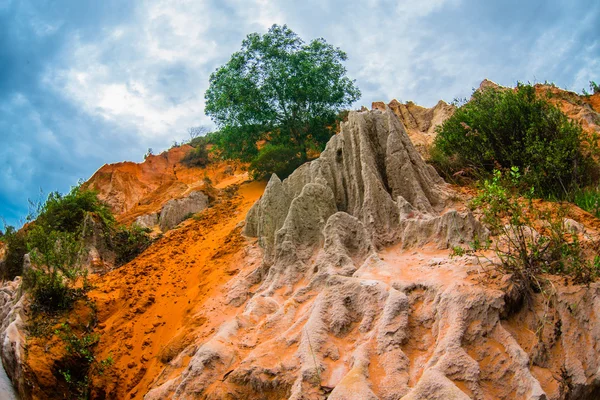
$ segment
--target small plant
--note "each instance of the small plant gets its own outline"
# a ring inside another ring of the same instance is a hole
[[[31,258],[31,270],[25,271],[24,282],[25,286],[32,294],[34,308],[43,311],[52,312],[69,308],[75,299],[81,295],[81,290],[75,289],[75,283],[80,278],[86,279],[87,271],[81,264],[81,259],[83,244],[78,234],[56,231],[49,231],[40,225],[35,225],[28,234],[28,247]]]
[[[118,266],[125,264],[133,259],[151,245],[153,241],[151,237],[147,234],[151,231],[147,228],[143,228],[133,225],[130,227],[121,226],[113,230],[110,238],[112,247],[116,254],[116,259],[115,261]]]
[[[597,83],[593,81],[589,81],[589,86],[591,93],[591,94],[595,94],[600,93],[600,87]],[[582,90],[582,94],[585,96],[590,96],[590,94],[585,88]]]
[[[584,210],[589,212],[595,216],[596,218],[600,218],[600,191],[596,188],[589,188],[576,191],[573,196],[573,203]]]
[[[544,281],[541,277],[544,273],[564,275],[572,278],[574,283],[586,284],[595,280],[600,274],[600,259],[597,255],[598,246],[594,244],[596,255],[586,254],[577,235],[569,231],[564,222],[568,209],[560,207],[556,210],[544,210],[534,204],[533,198],[534,188],[530,189],[528,195],[524,198],[518,196],[518,189],[522,182],[522,176],[518,168],[514,167],[506,173],[495,170],[492,179],[484,181],[481,193],[471,204],[483,213],[483,221],[497,238],[494,250],[502,268],[513,275],[524,287],[536,292],[544,291]]]
[[[210,160],[208,151],[205,144],[198,144],[186,154],[182,160],[182,163],[188,167],[204,167],[209,164]],[[196,139],[202,139],[201,137]]]
[[[467,252],[467,250],[460,246],[455,246],[452,248],[452,252],[450,256],[451,258],[456,257],[460,257],[464,256]]]
[[[2,240],[6,243],[7,249],[6,255],[4,263],[0,264],[1,267],[0,272],[0,280],[12,280],[17,276],[21,276],[23,272],[23,265],[24,257],[27,252],[27,245],[26,234],[23,230],[17,231],[13,226],[5,226],[5,231]]]
[[[54,333],[65,343],[65,355],[57,364],[57,368],[58,376],[62,377],[68,388],[70,394],[75,396],[79,399],[89,399],[91,392],[91,381],[94,375],[101,375],[115,363],[111,356],[99,361],[94,354],[94,350],[100,340],[100,335],[86,330],[82,333],[76,333],[68,323],[63,323]]]
[[[144,156],[144,160],[146,160],[149,156],[153,155],[153,150],[152,148],[148,148],[147,151]]]

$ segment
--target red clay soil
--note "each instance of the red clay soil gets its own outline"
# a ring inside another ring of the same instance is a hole
[[[193,191],[202,189],[207,176],[218,187],[224,187],[233,183],[240,183],[247,179],[247,174],[242,171],[243,164],[232,162],[224,162],[216,161],[210,164],[205,168],[196,167],[188,168],[180,162],[193,147],[187,145],[183,145],[168,150],[158,155],[149,155],[143,163],[125,162],[104,165],[84,184],[84,188],[98,191],[98,197],[108,203],[116,215],[119,222],[129,224],[138,216],[159,211],[164,204],[169,200],[182,197]]]
[[[240,267],[236,262],[246,241],[240,234],[240,224],[251,206],[263,193],[264,183],[254,182],[240,186],[239,196],[221,202],[200,214],[197,219],[190,219],[179,228],[166,234],[132,262],[93,281],[97,287],[88,296],[97,303],[99,323],[97,332],[103,335],[95,355],[100,359],[112,357],[115,364],[100,383],[107,398],[142,398],[150,384],[155,380],[168,361],[176,354],[193,341],[192,335],[207,319],[194,317],[193,311],[201,307]]]

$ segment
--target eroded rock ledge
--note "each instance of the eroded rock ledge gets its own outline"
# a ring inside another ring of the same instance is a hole
[[[445,209],[448,189],[433,169],[417,154],[398,118],[389,109],[351,113],[340,134],[332,138],[320,158],[301,167],[283,182],[272,176],[263,196],[247,215],[245,234],[257,237],[264,261],[258,266],[247,265],[228,285],[228,298],[222,302],[223,313],[233,316],[215,329],[209,339],[199,339],[171,360],[145,399],[233,398],[296,399],[499,399],[596,398],[600,384],[599,360],[600,326],[595,310],[598,306],[598,284],[587,288],[562,286],[555,281],[554,313],[549,316],[546,297],[533,297],[531,304],[518,310],[512,308],[510,296],[501,278],[494,284],[482,283],[480,265],[468,257],[450,259],[445,248],[488,235],[485,229],[469,214]],[[567,306],[577,300],[576,312]],[[256,253],[256,246],[249,246],[248,254]]]

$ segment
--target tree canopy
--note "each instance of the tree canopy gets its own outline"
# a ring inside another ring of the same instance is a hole
[[[300,159],[305,160],[307,152],[312,149],[321,150],[333,131],[340,111],[360,97],[360,92],[353,81],[346,76],[346,70],[342,63],[348,58],[345,52],[329,44],[322,38],[316,39],[307,44],[287,26],[273,25],[266,34],[251,33],[243,42],[241,50],[233,54],[230,60],[211,75],[209,87],[205,94],[206,104],[205,113],[211,117],[221,131],[218,146],[226,158],[237,158],[250,161],[258,155],[257,143],[264,140],[275,145],[284,145],[297,151]]]

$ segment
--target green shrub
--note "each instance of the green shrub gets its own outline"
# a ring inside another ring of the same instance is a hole
[[[584,210],[589,212],[595,216],[596,218],[600,218],[600,191],[596,188],[588,188],[576,191],[573,196],[573,203],[575,204]]]
[[[296,149],[283,145],[279,145],[267,144],[261,149],[259,153],[250,164],[249,171],[254,179],[262,179],[270,177],[274,172],[280,179],[284,179],[288,176],[305,161],[300,152]]]
[[[24,256],[27,252],[27,246],[26,235],[23,230],[17,231],[11,226],[7,226],[2,240],[7,244],[7,249],[5,261],[2,265],[2,270],[0,270],[0,280],[12,280],[17,276],[21,276],[23,271],[23,262]]]
[[[188,167],[204,167],[210,162],[209,158],[209,154],[205,144],[197,143],[196,146],[187,153],[182,160],[182,163]]]
[[[138,255],[142,253],[152,242],[152,238],[148,234],[148,229],[133,225],[129,228],[122,226],[114,230],[111,237],[111,241],[112,247],[116,254],[116,259],[115,261],[118,267],[134,259]]]
[[[96,375],[103,375],[106,370],[115,364],[111,356],[103,360],[98,360],[94,354],[94,350],[100,340],[100,334],[91,332],[91,329],[86,329],[80,333],[76,333],[68,323],[64,323],[54,332],[65,344],[66,355],[57,362],[57,370],[55,373],[58,377],[63,379],[67,386],[68,390],[68,395],[74,395],[79,399],[86,399],[90,398],[91,392],[91,384],[92,378]]]
[[[83,243],[79,235],[75,233],[47,230],[44,226],[35,224],[28,232],[27,239],[28,250],[31,258],[31,269],[25,271],[24,282],[26,288],[32,293],[34,309],[50,312],[67,309],[71,306],[73,301],[81,294],[80,290],[75,289],[75,283],[81,276],[85,279],[87,272],[81,262]]]
[[[99,200],[95,191],[81,189],[81,184],[73,187],[69,193],[65,195],[55,192],[50,193],[44,204],[38,207],[37,215],[30,216],[29,219],[36,219],[36,225],[44,225],[47,230],[52,230],[75,233],[80,229],[86,213],[94,213],[99,216],[104,223],[109,226],[114,223],[114,218],[108,205],[100,200]]]
[[[494,250],[502,268],[513,275],[523,288],[537,292],[544,291],[544,279],[540,276],[545,273],[564,275],[572,278],[574,283],[587,284],[597,279],[600,274],[600,260],[597,243],[592,243],[593,251],[587,255],[577,235],[569,231],[565,224],[565,218],[568,212],[567,208],[562,207],[557,210],[544,210],[536,206],[532,200],[533,189],[526,198],[521,198],[516,193],[522,178],[518,168],[513,167],[509,173],[503,174],[499,171],[494,171],[492,179],[484,181],[480,195],[471,204],[483,213],[482,220],[497,237]]]
[[[432,151],[432,161],[443,175],[449,176],[458,173],[464,173],[489,175],[496,168],[507,169],[516,165],[523,173],[523,182],[525,187],[534,187],[537,194],[546,197],[564,198],[571,190],[585,182],[591,167],[591,159],[583,155],[581,149],[581,127],[567,118],[561,111],[545,100],[537,97],[533,86],[519,84],[515,90],[496,88],[491,88],[475,91],[470,101],[458,108],[454,114],[439,127]]]

